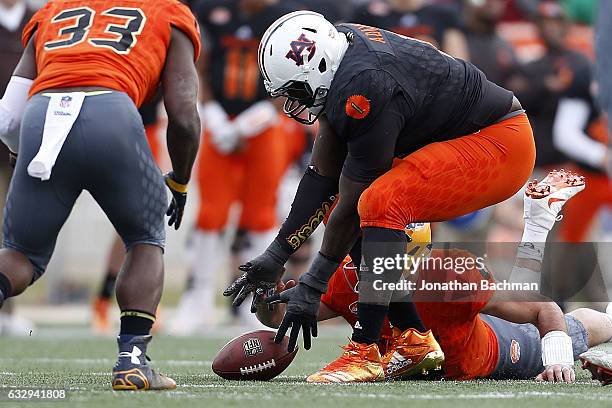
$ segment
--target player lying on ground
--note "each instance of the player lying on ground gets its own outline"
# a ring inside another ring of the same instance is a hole
[[[318,117],[320,128],[313,152],[311,164],[301,180],[291,211],[278,236],[263,254],[241,267],[245,274],[225,291],[228,296],[239,293],[234,301],[239,305],[251,291],[261,293],[274,286],[283,273],[286,261],[318,226],[338,192],[340,199],[328,222],[321,248],[307,273],[302,275],[297,286],[285,292],[286,313],[278,332],[278,342],[292,325],[289,346],[294,347],[301,330],[306,350],[317,333],[317,316],[321,295],[327,291],[327,283],[348,252],[362,239],[364,264],[357,308],[358,322],[351,337],[362,354],[378,341],[384,319],[390,311],[391,291],[375,291],[371,283],[378,278],[371,271],[373,259],[399,256],[405,252],[407,241],[403,228],[410,223],[448,220],[500,202],[510,197],[524,185],[532,171],[535,158],[533,135],[526,115],[512,93],[492,83],[473,65],[446,55],[427,43],[375,28],[350,24],[334,26],[317,13],[297,12],[283,17],[269,28],[260,43],[259,63],[270,96],[287,98],[286,113],[300,121],[312,124]],[[412,328],[426,331],[412,303],[405,301],[403,316],[412,320]],[[384,281],[396,283],[403,272],[398,268],[385,271]]]
[[[421,320],[431,330],[424,334],[412,329],[402,332],[385,321],[378,346],[372,344],[364,355],[350,342],[342,356],[319,372],[308,377],[308,382],[346,382],[372,380],[372,373],[377,374],[376,379],[382,379],[382,371],[387,379],[407,378],[423,369],[419,364],[427,353],[439,356],[439,350],[432,349],[430,337],[435,334],[446,357],[444,364],[446,378],[458,380],[481,378],[508,379],[528,379],[536,377],[541,380],[570,382],[574,380],[573,363],[587,349],[612,339],[612,316],[589,309],[579,309],[565,316],[565,323],[559,306],[552,302],[520,301],[526,297],[518,293],[504,296],[513,300],[500,302],[492,291],[456,293],[462,296],[462,301],[453,301],[454,292],[438,293],[419,291],[413,295]],[[567,199],[583,188],[585,184],[577,178],[564,179],[570,183],[554,183],[550,176],[537,185],[530,185],[525,197],[526,229],[541,226],[546,233],[553,225],[561,206],[547,207],[549,198]],[[352,325],[357,322],[354,306],[358,300],[357,284],[359,280],[355,266],[347,259],[331,278],[327,292],[322,296],[318,319],[323,321],[340,315]],[[472,268],[462,273],[442,268],[441,263],[429,262],[419,271],[416,287],[420,287],[422,281],[476,283],[480,286],[482,280],[494,282],[493,276],[485,269]],[[259,307],[257,314],[261,322],[271,327],[279,327],[285,309],[281,304],[271,311],[266,307]],[[433,250],[431,259],[440,258],[445,260],[473,258],[473,254],[460,250]],[[278,283],[281,291],[296,285],[291,281],[285,285]],[[415,247],[411,242],[406,252],[414,253]],[[415,231],[428,229],[412,226],[411,235]],[[416,241],[422,246],[426,238],[419,237]],[[553,355],[562,356],[560,360],[550,360]],[[380,357],[379,348],[384,355]]]
[[[166,184],[174,197],[168,211],[170,225],[180,226],[186,199],[187,186],[199,144],[200,123],[197,111],[197,76],[195,64],[200,48],[200,36],[196,21],[188,8],[177,0],[118,0],[96,1],[81,0],[61,1],[51,0],[34,15],[24,30],[23,39],[25,50],[0,105],[0,137],[12,152],[19,153],[4,213],[3,248],[0,252],[0,301],[20,294],[43,274],[52,255],[58,234],[80,193],[86,189],[102,208],[123,240],[128,253],[117,281],[116,295],[121,312],[118,360],[113,370],[112,388],[116,390],[167,389],[177,387],[173,380],[155,372],[147,363],[146,352],[156,311],[163,289],[163,251],[165,240],[164,214],[167,207]],[[151,154],[137,107],[154,95],[161,83],[168,118],[167,142],[173,169],[164,179]]]

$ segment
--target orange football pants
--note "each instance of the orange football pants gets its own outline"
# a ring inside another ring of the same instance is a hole
[[[238,227],[252,231],[266,231],[274,227],[277,223],[276,208],[278,187],[296,149],[295,143],[305,143],[305,138],[290,132],[304,131],[287,125],[283,117],[278,125],[268,129],[258,136],[248,139],[240,151],[234,154],[226,155],[219,153],[211,142],[209,133],[204,132],[198,158],[198,178],[200,202],[197,224],[198,229],[218,231],[223,229],[227,223],[230,207],[235,202],[239,202],[243,205]]]
[[[362,227],[379,227],[401,230],[408,224],[414,222],[439,222],[449,220],[506,200],[518,191],[530,177],[535,163],[535,147],[532,130],[526,114],[520,115],[489,126],[475,133],[449,141],[432,143],[400,160],[395,161],[392,169],[377,179],[361,196],[358,208]]]
[[[584,242],[591,227],[593,221],[599,210],[606,206],[612,207],[612,181],[604,174],[589,172],[582,169],[574,169],[576,173],[585,176],[586,185],[584,190],[566,203],[563,209],[564,217],[559,230],[559,237],[562,242]]]

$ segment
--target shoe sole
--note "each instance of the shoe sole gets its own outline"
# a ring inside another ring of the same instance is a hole
[[[593,380],[597,380],[601,382],[602,386],[604,386],[612,384],[612,370],[601,366],[596,363],[589,360],[587,358],[581,357],[580,360],[582,369],[586,370],[590,372]]]
[[[435,351],[428,353],[422,361],[416,365],[399,370],[387,376],[387,379],[394,380],[405,379],[416,376],[425,376],[429,375],[430,371],[441,371],[445,358],[442,351]]]

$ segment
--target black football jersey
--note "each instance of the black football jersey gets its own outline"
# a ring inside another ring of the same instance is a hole
[[[366,25],[377,27],[403,35],[429,42],[438,48],[441,48],[445,31],[452,28],[459,29],[461,24],[457,13],[450,7],[442,5],[429,4],[411,12],[401,12],[394,9],[386,2],[381,0],[376,0],[362,6],[357,9],[353,16],[352,21]]]
[[[214,98],[219,102],[229,115],[234,116],[239,114],[255,103],[268,97],[259,71],[257,53],[260,40],[269,26],[280,17],[295,9],[281,4],[269,6],[255,16],[246,16],[239,6],[239,0],[202,0],[194,5],[193,10],[199,21],[202,33],[204,48],[208,54],[206,62],[208,83],[211,88]]]
[[[371,181],[389,168],[393,157],[403,157],[432,142],[449,140],[475,132],[497,121],[509,112],[512,104],[513,94],[487,80],[484,74],[470,63],[452,57],[438,50],[429,43],[398,35],[381,29],[355,24],[341,24],[337,29],[348,36],[351,43],[338,69],[330,88],[325,108],[325,115],[334,132],[347,142],[349,154],[344,171],[345,175],[357,181]]]

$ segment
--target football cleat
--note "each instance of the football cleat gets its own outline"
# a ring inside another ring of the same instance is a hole
[[[109,312],[111,304],[110,300],[105,298],[96,298],[93,304],[92,329],[95,333],[102,334],[107,334],[111,333],[112,325],[109,318]]]
[[[425,334],[413,329],[409,329],[403,332],[394,327],[394,340],[392,345],[387,352],[382,358],[386,379],[389,380],[404,379],[422,375],[426,376],[435,371],[441,371],[444,360],[444,354],[430,329]]]
[[[584,177],[562,169],[551,171],[542,181],[534,180],[528,184],[525,192],[524,201],[524,219],[549,230],[553,227],[554,223],[562,218],[559,214],[563,206],[567,201],[585,188],[585,181]]]
[[[113,370],[112,385],[112,389],[118,391],[123,391],[166,390],[176,388],[176,382],[172,379],[162,374],[155,371],[151,366],[147,364],[146,348],[152,337],[150,334],[143,336],[118,336],[119,351],[118,360]]]
[[[603,386],[612,384],[612,355],[602,350],[591,349],[580,355],[580,358],[582,369],[589,371],[592,375],[592,379],[600,381]]]
[[[342,383],[365,382],[375,382],[384,380],[384,374],[383,365],[378,347],[375,343],[370,345],[358,343],[351,340],[348,345],[341,347],[345,350],[340,357],[316,373],[309,376],[306,380],[309,383]]]

